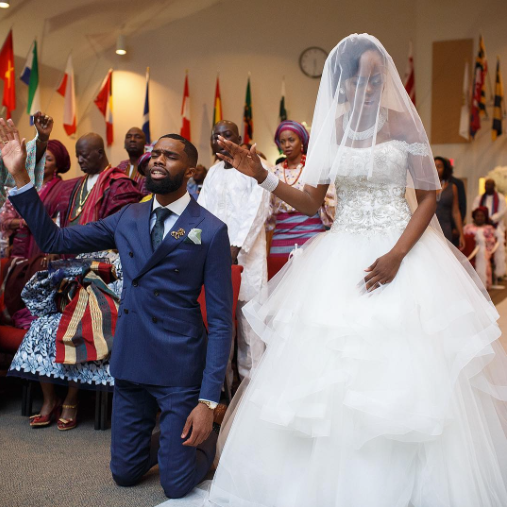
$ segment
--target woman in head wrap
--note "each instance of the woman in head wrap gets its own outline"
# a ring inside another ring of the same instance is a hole
[[[39,191],[39,195],[51,217],[58,221],[60,208],[66,209],[69,205],[62,204],[59,188],[62,183],[60,175],[69,171],[71,165],[69,153],[63,144],[57,140],[48,140],[42,185]],[[0,229],[4,237],[8,237],[12,246],[10,253],[10,257],[20,257],[29,258],[42,253],[35,242],[26,224],[13,208],[10,201],[6,201],[0,213]]]
[[[282,258],[287,258],[296,245],[300,246],[318,233],[322,232],[332,223],[334,216],[334,190],[330,189],[318,213],[310,217],[299,212],[272,193],[270,205],[270,213],[267,224],[267,231],[273,231],[270,250],[270,256]],[[297,189],[302,190],[304,186],[301,181],[301,174],[305,165],[307,151],[309,140],[309,134],[303,125],[297,122],[288,120],[282,122],[278,127],[275,134],[275,142],[286,158],[272,169],[273,173],[281,180]]]

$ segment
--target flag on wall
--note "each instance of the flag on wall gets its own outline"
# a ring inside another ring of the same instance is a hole
[[[404,78],[404,86],[415,107],[416,104],[415,79],[413,53],[412,41],[410,41],[409,46],[408,62],[407,65]]]
[[[469,64],[467,61],[465,64],[463,85],[462,96],[462,103],[460,119],[459,131],[459,135],[463,137],[467,140],[469,140],[470,134],[470,97]]]
[[[146,73],[146,89],[144,107],[142,125],[142,129],[145,135],[146,139],[146,145],[151,144],[150,119],[149,106],[149,90],[150,74],[150,70],[147,66]]]
[[[285,105],[285,93],[286,95],[285,88],[285,78],[282,79],[281,99],[280,103],[279,116],[280,122],[286,121],[287,119],[287,113]]]
[[[0,79],[4,80],[3,99],[2,104],[6,109],[6,119],[11,118],[11,112],[15,109],[16,105],[14,70],[14,61],[13,42],[12,29],[8,35],[0,51]]]
[[[180,135],[191,142],[190,121],[190,112],[189,95],[188,76],[187,72],[185,79],[183,98],[181,111],[182,123],[180,131]]]
[[[64,97],[64,106],[63,125],[66,132],[69,136],[75,133],[77,129],[76,118],[75,84],[72,60],[72,56],[69,55],[66,66],[65,73],[59,86],[56,91]]]
[[[23,70],[20,76],[20,80],[28,86],[27,112],[30,116],[30,124],[33,125],[33,114],[41,109],[40,103],[39,82],[38,57],[37,52],[37,42],[34,41],[30,50]]]
[[[217,75],[215,95],[214,106],[213,117],[213,121],[212,128],[213,128],[215,124],[223,119],[222,110],[222,104],[220,90],[219,80],[219,76]]]
[[[250,143],[253,138],[253,125],[252,102],[250,82],[250,76],[249,76],[247,84],[246,96],[245,101],[243,117],[244,127],[243,139],[243,143]]]
[[[481,126],[480,116],[486,115],[486,110],[485,105],[486,101],[485,94],[485,83],[487,71],[487,63],[484,42],[481,34],[479,42],[479,49],[475,65],[472,92],[472,97],[470,119],[470,134],[473,139]]]
[[[107,146],[111,146],[114,140],[113,129],[113,100],[112,95],[113,91],[112,86],[112,78],[113,72],[111,68],[103,81],[97,96],[94,101],[99,110],[104,117],[106,124],[106,134]]]
[[[503,133],[503,125],[502,125],[505,108],[504,107],[504,95],[503,84],[500,71],[500,61],[498,57],[497,60],[496,74],[495,85],[494,108],[493,112],[492,135],[492,141],[496,140],[497,137]]]

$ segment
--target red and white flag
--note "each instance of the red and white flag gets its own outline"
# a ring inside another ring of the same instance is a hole
[[[409,46],[409,50],[408,61],[405,73],[404,80],[404,86],[415,107],[416,103],[415,82],[414,65],[413,54],[412,41],[410,41]]]
[[[188,73],[185,78],[185,81],[183,97],[181,112],[182,122],[180,131],[180,135],[189,141],[191,141],[190,122],[190,109],[189,94],[188,77]]]
[[[75,133],[77,129],[76,118],[75,82],[72,61],[72,57],[69,56],[66,67],[65,73],[59,86],[57,92],[64,97],[64,109],[63,122],[65,131],[69,136]]]
[[[111,146],[114,138],[113,133],[113,109],[112,86],[112,78],[113,70],[110,69],[102,84],[99,92],[94,102],[104,117],[106,124],[106,134],[107,146]]]

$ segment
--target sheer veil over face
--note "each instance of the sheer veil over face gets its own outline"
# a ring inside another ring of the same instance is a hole
[[[417,112],[404,87],[391,57],[377,39],[367,34],[354,34],[342,40],[332,51],[327,58],[321,81],[313,119],[311,140],[303,179],[306,184],[313,185],[333,183],[337,176],[346,176],[351,169],[344,156],[350,148],[370,149],[368,179],[375,178],[375,146],[382,143],[391,143],[408,154],[406,186],[413,189],[432,190],[440,189],[440,185],[427,135]]]

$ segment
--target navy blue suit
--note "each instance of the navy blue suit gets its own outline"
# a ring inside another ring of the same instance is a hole
[[[177,239],[168,233],[157,251],[152,250],[149,224],[152,206],[151,202],[127,205],[121,211],[102,220],[85,225],[59,229],[47,214],[34,188],[10,198],[12,204],[25,219],[42,251],[50,253],[81,253],[117,248],[121,259],[124,279],[111,361],[111,373],[115,379],[112,433],[112,455],[111,468],[118,483],[124,485],[134,484],[155,461],[149,450],[151,431],[155,424],[157,405],[161,408],[161,444],[159,454],[161,481],[168,496],[183,496],[203,478],[213,459],[214,448],[205,449],[202,457],[197,449],[181,446],[181,433],[187,417],[200,398],[218,402],[230,350],[232,333],[232,291],[230,249],[226,225],[192,199],[172,229],[183,229],[185,234]],[[209,335],[204,328],[198,299],[203,283],[205,287]],[[192,228],[201,228],[201,245],[184,241]]]

